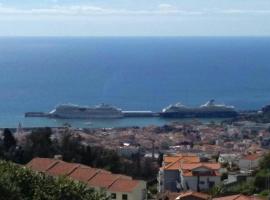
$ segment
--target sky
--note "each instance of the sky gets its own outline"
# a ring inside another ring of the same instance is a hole
[[[0,0],[0,36],[270,36],[270,0]]]

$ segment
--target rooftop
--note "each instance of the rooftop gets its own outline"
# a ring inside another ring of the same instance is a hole
[[[247,196],[240,194],[236,194],[238,195],[224,196],[226,197],[213,198],[213,200],[261,200],[261,198],[254,196]]]
[[[45,158],[35,158],[29,162],[26,166],[35,171],[42,172],[49,175],[54,176],[65,175],[75,180],[81,181],[85,183],[90,187],[106,188],[110,191],[119,192],[132,192],[138,185],[141,181],[137,180],[133,180],[131,177],[123,175],[116,174],[112,174],[111,172],[105,170],[99,169],[94,168],[76,163],[68,163],[61,160]]]
[[[198,192],[191,191],[187,191],[187,192],[180,193],[180,194],[176,199],[176,200],[180,200],[185,197],[195,197],[205,200],[210,199],[210,196],[206,194]]]

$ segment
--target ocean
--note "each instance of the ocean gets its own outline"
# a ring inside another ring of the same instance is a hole
[[[24,112],[33,111],[51,111],[57,104],[70,103],[82,105],[94,105],[102,103],[112,104],[125,110],[146,110],[159,111],[169,104],[179,102],[191,106],[198,106],[213,98],[218,102],[233,105],[239,110],[249,110],[258,109],[270,102],[270,38],[266,37],[80,37],[0,37],[0,127],[16,127],[20,121],[25,126],[61,126],[65,121],[76,127],[85,127],[91,121],[91,127],[113,127],[159,125],[172,121],[158,118],[115,119],[111,120],[59,120],[39,118],[24,118]]]

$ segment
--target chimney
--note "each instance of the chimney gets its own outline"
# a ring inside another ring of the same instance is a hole
[[[59,160],[63,160],[63,156],[61,155],[54,155],[54,159]]]

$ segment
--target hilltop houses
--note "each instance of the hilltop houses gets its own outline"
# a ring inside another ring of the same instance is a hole
[[[166,191],[175,192],[185,191],[190,190],[200,192],[198,191],[203,191],[208,190],[216,185],[221,184],[221,176],[220,171],[221,167],[219,163],[201,162],[199,157],[195,155],[191,154],[178,154],[180,155],[164,156],[163,166],[160,168],[158,176],[158,191],[161,193]]]

